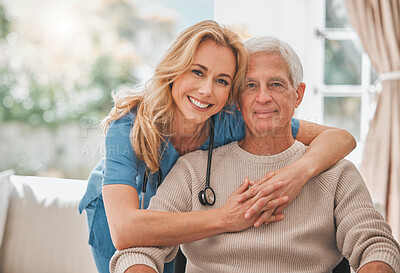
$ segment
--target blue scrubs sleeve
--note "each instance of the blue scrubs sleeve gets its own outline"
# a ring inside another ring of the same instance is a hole
[[[292,134],[293,138],[297,138],[296,137],[298,133],[300,124],[298,119],[294,118],[292,118],[291,123]]]
[[[134,113],[130,113],[125,116],[111,123],[108,129],[105,141],[105,164],[103,170],[103,185],[114,184],[124,184],[133,186],[137,190],[139,189],[136,180],[141,162],[137,157],[132,147],[130,139],[130,132],[133,125],[135,116]]]

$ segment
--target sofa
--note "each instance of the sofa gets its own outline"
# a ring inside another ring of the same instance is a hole
[[[13,175],[13,171],[0,172],[0,273],[51,273],[72,273],[76,272],[97,273],[88,243],[88,234],[86,218],[85,214],[80,215],[78,211],[78,204],[86,189],[86,181],[68,179],[22,176]]]

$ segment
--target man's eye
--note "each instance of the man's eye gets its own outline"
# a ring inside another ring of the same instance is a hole
[[[275,87],[279,87],[284,86],[282,84],[278,82],[273,82],[275,83],[270,84]]]
[[[203,74],[203,72],[199,70],[192,70],[192,74],[193,73],[198,76],[202,76]]]
[[[248,88],[255,88],[256,86],[257,85],[253,83],[249,83],[245,86]]]

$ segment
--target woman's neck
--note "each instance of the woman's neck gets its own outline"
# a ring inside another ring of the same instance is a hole
[[[194,123],[185,119],[181,117],[179,117],[174,120],[173,125],[173,134],[171,137],[171,142],[174,147],[179,154],[182,155],[192,151],[196,150],[205,142],[209,135],[209,129],[208,120],[201,123]]]

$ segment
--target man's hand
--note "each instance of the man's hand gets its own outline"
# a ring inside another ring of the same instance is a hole
[[[360,273],[395,273],[393,269],[387,264],[383,262],[378,261],[374,261],[366,264],[357,272]]]
[[[126,273],[156,273],[156,271],[152,268],[146,265],[138,264],[140,265],[135,265],[128,268],[125,272]]]
[[[225,227],[225,232],[232,232],[241,231],[254,225],[255,220],[261,215],[266,214],[270,215],[268,221],[279,221],[283,219],[283,214],[271,215],[276,208],[277,207],[286,203],[290,199],[286,196],[281,196],[277,194],[278,191],[283,185],[282,181],[261,187],[253,188],[249,189],[250,181],[246,178],[244,183],[233,193],[230,196],[222,208],[219,209],[221,217]],[[241,195],[247,191],[252,191],[251,196],[245,200],[238,200]],[[252,216],[244,214],[250,210]]]

